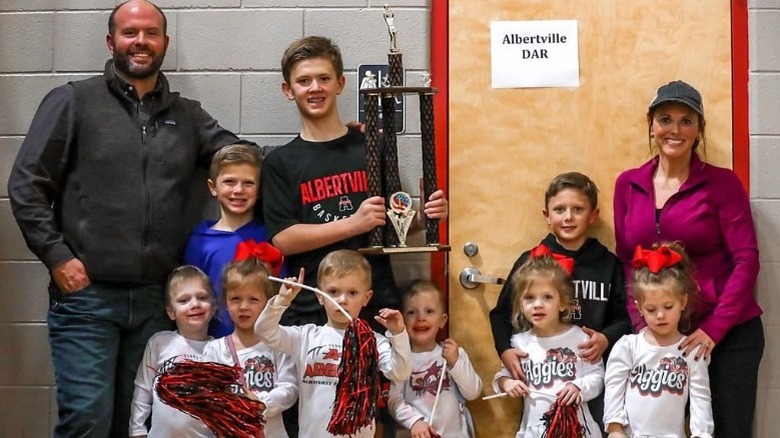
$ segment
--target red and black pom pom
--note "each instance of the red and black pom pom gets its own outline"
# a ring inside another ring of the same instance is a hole
[[[564,405],[557,399],[542,416],[542,421],[545,426],[545,431],[542,438],[582,438],[586,436],[587,427],[580,423],[578,415],[578,404]]]
[[[376,339],[374,333],[366,321],[355,318],[346,329],[343,344],[343,351],[338,370],[338,381],[331,419],[326,430],[333,435],[354,435],[361,429],[372,425],[376,416],[378,398],[380,394],[378,354]]]
[[[236,387],[240,388],[239,377],[241,372],[240,368],[211,362],[199,362],[186,360],[177,363],[159,374],[156,385],[156,391],[163,402],[201,421],[221,438],[264,438],[263,427],[265,421],[262,412],[265,407],[263,403],[235,392]]]

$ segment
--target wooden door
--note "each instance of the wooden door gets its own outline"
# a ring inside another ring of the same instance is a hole
[[[622,170],[639,165],[650,158],[645,112],[657,86],[679,78],[694,84],[703,93],[707,122],[707,161],[731,167],[732,147],[732,115],[731,6],[729,0],[556,0],[494,0],[490,1],[454,0],[448,1],[449,180],[450,219],[449,229],[452,252],[449,258],[450,335],[466,349],[485,383],[485,394],[491,394],[490,381],[501,365],[493,346],[488,313],[495,304],[500,286],[486,285],[468,291],[459,284],[459,274],[465,267],[476,267],[482,274],[505,277],[518,254],[538,243],[547,231],[541,212],[547,183],[558,173],[579,170],[592,178],[600,189],[601,218],[592,233],[614,249],[611,204],[615,178]],[[490,21],[557,20],[578,20],[581,85],[577,88],[491,89]],[[505,399],[470,402],[479,437],[514,437],[520,413],[520,403]],[[480,247],[477,255],[468,258],[461,248],[469,241]]]

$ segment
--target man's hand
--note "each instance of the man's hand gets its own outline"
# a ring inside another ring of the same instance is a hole
[[[450,367],[454,366],[458,360],[459,356],[458,344],[451,338],[448,338],[444,340],[442,347],[442,356],[446,361],[447,365]]]
[[[51,272],[55,283],[58,287],[66,296],[72,293],[83,289],[90,285],[90,280],[87,275],[86,270],[82,262],[78,258],[73,258],[54,267]]]
[[[403,332],[405,328],[402,315],[398,310],[383,308],[375,318],[375,320],[388,329],[393,335],[397,335]]]
[[[516,380],[525,380],[525,376],[521,366],[520,361],[528,356],[528,354],[516,348],[510,348],[501,353],[501,359],[503,364]]]
[[[605,335],[592,329],[583,326],[582,329],[590,338],[578,346],[581,358],[587,363],[596,364],[601,358],[608,346],[608,341]]]

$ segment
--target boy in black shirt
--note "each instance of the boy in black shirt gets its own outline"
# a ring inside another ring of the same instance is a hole
[[[598,220],[598,189],[593,181],[582,173],[571,172],[556,176],[551,182],[545,194],[545,207],[543,214],[552,231],[541,242],[553,252],[574,259],[574,269],[572,275],[575,285],[575,308],[572,313],[572,322],[582,327],[591,337],[588,341],[580,345],[578,355],[586,362],[594,363],[606,358],[610,347],[622,336],[632,331],[625,303],[625,286],[622,267],[617,257],[596,239],[587,237],[587,229]],[[490,313],[491,326],[496,350],[507,369],[518,379],[524,378],[520,362],[527,354],[511,346],[510,339],[513,333],[513,327],[511,319],[515,287],[512,280],[513,273],[525,263],[531,250],[523,252],[515,263],[500,293],[496,306]],[[588,403],[593,416],[600,425],[603,406],[603,395]]]

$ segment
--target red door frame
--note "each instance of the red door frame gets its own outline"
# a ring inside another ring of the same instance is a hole
[[[748,4],[746,0],[731,0],[732,65],[732,137],[733,169],[749,194],[750,154],[749,109],[749,92],[748,88],[749,72]]]
[[[448,194],[448,173],[449,165],[448,158],[449,132],[448,101],[448,67],[449,59],[448,40],[449,36],[448,27],[448,0],[432,0],[431,11],[431,32],[430,45],[432,85],[440,90],[434,97],[434,125],[436,145],[437,185]],[[445,253],[434,253],[431,257],[431,279],[446,295],[448,278],[446,258]],[[439,230],[442,237],[442,243],[449,243],[448,226],[443,222]]]

